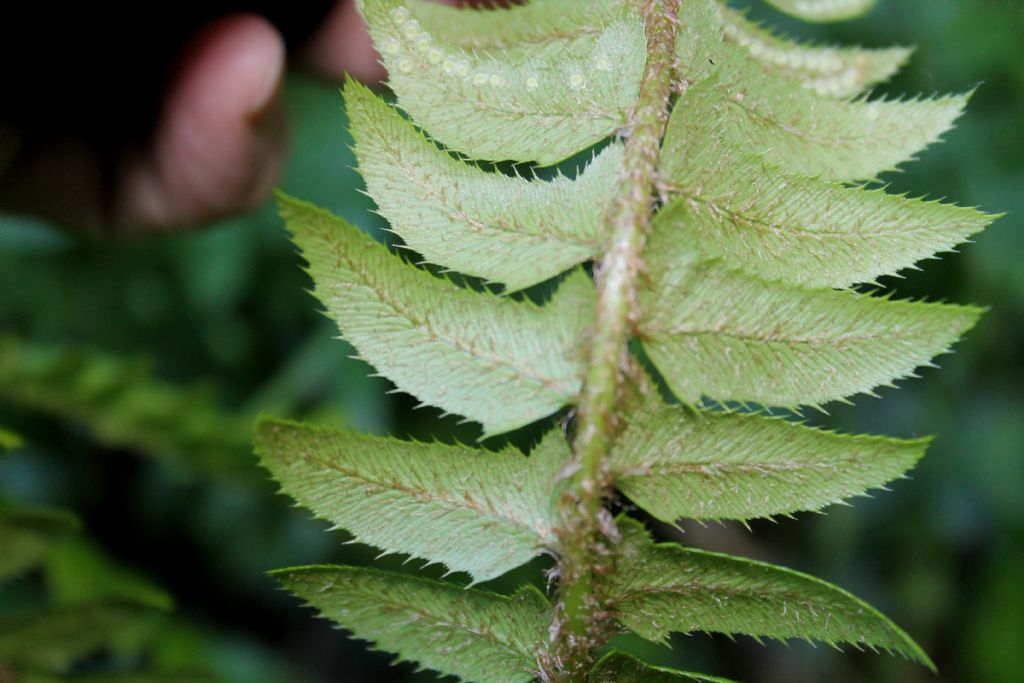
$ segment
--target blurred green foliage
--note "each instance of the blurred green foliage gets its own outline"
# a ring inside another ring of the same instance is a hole
[[[465,438],[466,429],[399,394],[355,359],[305,291],[310,285],[270,206],[197,233],[109,243],[80,241],[27,219],[0,216],[0,426],[0,445],[16,449],[0,461],[0,497],[26,505],[51,505],[76,511],[91,537],[53,545],[43,569],[0,588],[0,619],[16,618],[50,599],[69,610],[83,598],[175,600],[175,617],[161,625],[159,646],[140,656],[159,670],[202,668],[226,683],[432,680],[406,664],[391,670],[386,655],[367,652],[277,590],[263,572],[276,567],[327,562],[368,563],[376,554],[291,508],[257,467],[248,447],[248,421],[262,411],[401,436]],[[888,94],[948,92],[980,86],[959,126],[902,173],[886,178],[891,190],[950,199],[1008,215],[958,253],[882,283],[900,295],[989,305],[993,310],[941,366],[875,400],[863,398],[810,419],[846,430],[909,437],[935,433],[939,437],[911,479],[874,498],[795,521],[684,528],[683,542],[779,562],[838,583],[878,606],[908,630],[938,662],[941,680],[1013,681],[1024,666],[1024,380],[1024,61],[1019,56],[1024,4],[1016,0],[886,0],[868,18],[837,26],[807,27],[756,5],[755,14],[792,35],[823,41],[918,45],[908,69],[880,91]],[[659,661],[751,681],[936,681],[914,665],[882,656],[696,637],[674,639],[674,651],[633,640],[623,645]],[[292,153],[283,185],[287,192],[328,208],[384,238],[359,185],[337,88],[294,76],[286,92],[294,122]],[[31,369],[48,372],[60,391],[32,394],[26,377]],[[523,569],[493,585],[500,590],[530,575]],[[114,664],[87,660],[83,674]]]

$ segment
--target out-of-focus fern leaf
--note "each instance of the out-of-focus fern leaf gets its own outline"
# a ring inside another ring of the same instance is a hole
[[[181,673],[164,671],[156,672],[133,672],[64,677],[56,676],[34,672],[19,672],[17,679],[18,683],[213,683],[220,680],[208,675],[196,673],[185,672]]]
[[[9,452],[21,447],[23,441],[21,437],[16,433],[0,427],[0,456],[7,454]]]
[[[354,345],[362,357],[401,388],[427,403],[483,423],[486,436],[504,432],[543,418],[575,399],[582,383],[583,361],[580,346],[584,330],[594,319],[594,293],[592,281],[580,270],[568,276],[550,302],[543,306],[463,289],[402,262],[381,245],[345,221],[311,205],[282,196],[279,208],[306,260],[319,297],[347,341]]]
[[[180,387],[155,378],[145,363],[137,359],[128,360],[94,350],[31,343],[11,337],[2,337],[0,341],[0,396],[14,404],[52,414],[87,428],[104,445],[177,460],[197,468],[222,472],[248,470],[249,466],[245,459],[251,431],[249,419],[230,414],[218,407],[208,392],[198,387]]]
[[[498,52],[508,55],[537,57],[550,49],[554,56],[589,48],[593,40],[609,25],[622,17],[625,3],[621,0],[532,0],[528,3],[504,8],[494,8],[481,11],[432,2],[413,1],[405,4],[412,18],[420,22],[424,30],[444,43],[483,54]]]
[[[616,132],[625,122],[628,113],[637,98],[646,54],[643,20],[628,8],[596,34],[556,39],[538,53],[480,53],[465,50],[430,33],[410,12],[403,0],[361,0],[360,4],[376,46],[389,72],[389,82],[401,105],[433,138],[476,159],[534,161],[548,166]]]
[[[858,282],[872,282],[881,275],[894,273],[940,251],[947,251],[982,230],[993,218],[974,209],[887,194],[881,189],[867,190],[785,173],[775,165],[726,142],[716,121],[698,117],[698,112],[680,106],[672,116],[665,139],[662,181],[681,199],[660,212],[657,221],[671,224],[677,249],[688,248],[708,258],[721,257],[726,265],[769,279],[777,279],[814,287],[845,287]],[[701,83],[688,93],[700,98],[709,94]]]
[[[140,572],[118,562],[109,556],[98,546],[82,535],[77,535],[62,539],[52,544],[45,561],[44,567],[49,596],[52,603],[60,605],[79,605],[103,602],[119,602],[147,606],[162,610],[170,610],[173,606],[173,598],[155,582]]]
[[[735,45],[723,44],[718,47],[711,74],[689,89],[675,108],[696,120],[714,120],[730,143],[750,152],[763,154],[766,160],[792,173],[820,177],[825,180],[846,181],[872,179],[910,159],[950,129],[966,104],[969,94],[903,101],[881,100],[845,100],[820,95],[806,88],[794,88],[790,79],[767,73],[763,66]]]
[[[680,681],[687,681],[695,683],[734,683],[726,679],[697,673],[676,671],[671,669],[648,665],[632,656],[618,651],[613,651],[601,659],[590,674],[589,683],[672,683]]]
[[[65,671],[80,659],[101,650],[134,651],[146,639],[146,635],[162,615],[152,609],[130,604],[105,603],[99,604],[47,609],[29,616],[0,622],[0,664],[37,668],[56,672]]]
[[[255,444],[263,463],[287,494],[319,516],[351,532],[358,540],[392,552],[399,552],[445,564],[451,570],[468,572],[475,581],[486,581],[530,560],[546,546],[553,545],[556,522],[550,503],[558,471],[569,457],[568,444],[558,431],[551,432],[528,458],[512,447],[497,453],[464,447],[410,442],[265,418],[257,425]]]
[[[53,541],[59,537],[78,530],[80,524],[74,515],[60,510],[40,508],[19,509],[0,506],[0,581],[13,577],[36,566],[42,562]]]
[[[424,137],[398,112],[357,82],[348,80],[344,93],[360,171],[369,192],[393,230],[412,248],[424,255],[428,261],[465,273],[505,284],[511,291],[539,283],[599,254],[604,247],[604,218],[621,170],[622,146],[616,143],[602,151],[575,181],[561,176],[549,182],[490,173],[455,159]]]
[[[783,12],[808,22],[829,22],[849,20],[867,13],[875,4],[876,0],[766,0],[767,3]]]
[[[797,81],[819,94],[846,97],[857,94],[873,85],[888,80],[906,61],[913,50],[906,47],[894,47],[879,49],[808,45],[781,38],[765,27],[747,19],[740,11],[725,7],[723,2],[722,14],[725,36],[729,41],[740,46],[753,58],[763,64],[768,71]]]
[[[533,680],[536,658],[546,642],[549,604],[537,590],[528,588],[511,597],[474,589],[468,589],[411,576],[363,568],[325,566],[287,569],[271,573],[285,588],[360,639],[372,642],[377,648],[398,654],[401,659],[414,661],[441,673],[480,683],[526,683]]]
[[[616,573],[606,588],[617,606],[618,621],[644,638],[660,642],[673,633],[713,632],[784,640],[794,638],[897,652],[934,670],[931,660],[910,637],[872,607],[839,588],[810,576],[761,562],[667,544],[655,544],[639,522],[620,517],[622,540]]]
[[[743,520],[822,508],[879,487],[903,475],[924,455],[929,439],[902,440],[883,437],[841,435],[770,417],[691,410],[685,407],[664,405],[654,400],[627,417],[626,428],[617,441],[610,458],[617,487],[635,503],[658,519],[671,523],[682,518]]]
[[[673,244],[677,237],[658,225],[649,248],[650,283],[638,295],[643,316],[638,330],[648,354],[679,400],[696,404],[702,396],[719,401],[747,401],[776,406],[816,405],[860,393],[911,375],[915,369],[946,350],[977,320],[982,311],[973,307],[906,301],[894,301],[846,291],[811,289],[764,280],[726,269],[721,262],[688,260],[685,252]]]

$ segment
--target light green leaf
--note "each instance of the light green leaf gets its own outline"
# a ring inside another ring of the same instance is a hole
[[[583,367],[581,344],[584,330],[594,319],[594,283],[580,270],[570,275],[545,307],[464,289],[402,262],[381,245],[345,221],[311,205],[282,196],[279,209],[309,265],[317,295],[343,334],[363,358],[402,389],[428,403],[483,423],[486,435],[501,433],[543,418],[576,399],[582,383]]]
[[[71,607],[53,608],[25,617],[10,619],[0,623],[0,663],[37,668],[55,672],[65,671],[77,661],[102,649],[134,651],[151,631],[161,614],[151,609],[129,604],[104,603]]]
[[[842,435],[764,416],[689,410],[685,407],[664,405],[655,399],[626,418],[626,428],[617,440],[610,459],[617,487],[640,507],[659,519],[672,524],[681,518],[742,520],[819,509],[881,486],[903,475],[922,458],[930,439],[901,440],[883,437]]]
[[[549,166],[615,133],[625,123],[628,112],[637,99],[646,53],[643,21],[635,12],[625,11],[595,35],[554,40],[538,53],[473,53],[432,35],[410,12],[402,0],[361,0],[361,6],[375,44],[389,72],[389,82],[403,108],[430,135],[448,147],[476,159],[534,161]]]
[[[512,597],[474,589],[468,589],[411,576],[365,568],[324,566],[287,569],[271,573],[285,588],[360,639],[369,641],[380,649],[398,654],[401,659],[415,661],[433,670],[477,683],[526,683],[533,680],[537,657],[546,643],[549,606],[541,594],[531,587]]]
[[[589,678],[589,683],[672,683],[676,681],[690,681],[694,683],[733,683],[727,679],[690,672],[681,672],[666,668],[649,665],[630,655],[617,651],[613,651],[601,659],[596,665]]]
[[[976,322],[982,311],[973,307],[906,301],[894,301],[846,291],[806,288],[761,280],[723,267],[719,262],[689,260],[672,233],[657,225],[652,237],[648,270],[655,275],[638,295],[642,314],[638,333],[649,355],[679,400],[695,404],[703,396],[718,401],[747,401],[776,406],[816,405],[860,393],[908,376],[917,368],[945,351]]]
[[[659,642],[673,633],[713,632],[779,639],[799,638],[834,645],[845,644],[897,652],[934,670],[931,660],[909,636],[872,607],[843,590],[811,576],[761,562],[666,544],[655,544],[638,521],[620,517],[619,526],[622,536],[616,571],[607,588],[621,623],[642,637]]]
[[[550,501],[559,469],[569,458],[568,444],[558,431],[551,431],[528,458],[512,447],[495,453],[459,446],[416,443],[266,418],[257,423],[255,443],[263,464],[282,486],[283,491],[321,517],[351,532],[360,542],[444,564],[452,570],[468,572],[476,582],[488,580],[524,563],[554,543],[555,521]]]
[[[81,527],[75,515],[60,510],[37,508],[20,509],[0,508],[0,581],[17,576],[41,563],[54,540],[66,534],[76,531]]]
[[[768,4],[785,13],[808,22],[831,22],[849,20],[865,14],[872,9],[876,0],[765,0]]]
[[[824,180],[845,181],[872,179],[910,159],[950,129],[965,107],[969,94],[903,101],[879,100],[846,100],[823,96],[805,88],[794,88],[789,79],[767,73],[762,65],[733,45],[721,45],[716,52],[712,74],[689,89],[676,105],[694,120],[715,121],[728,142],[751,153],[764,155],[765,159],[791,173],[820,177]]]
[[[767,71],[801,83],[819,94],[840,97],[848,97],[859,93],[873,85],[886,81],[906,62],[913,50],[905,47],[870,49],[854,47],[823,46],[802,44],[777,36],[767,28],[747,19],[742,12],[726,7],[723,2],[722,14],[726,39],[742,47],[748,54],[763,65]]]
[[[424,255],[427,260],[454,270],[505,284],[509,290],[521,289],[553,277],[602,252],[605,240],[604,215],[614,194],[621,169],[622,145],[615,143],[601,152],[575,181],[561,176],[550,182],[489,173],[452,157],[424,137],[397,111],[355,81],[349,80],[344,91],[360,173],[366,181],[368,192],[392,227],[408,246]]]
[[[86,428],[104,445],[175,460],[202,471],[250,473],[250,466],[246,459],[249,443],[249,420],[232,414],[220,407],[204,387],[175,385],[157,378],[143,359],[122,357],[87,348],[33,343],[13,337],[0,337],[0,397],[14,404],[51,414]]]
[[[868,190],[785,173],[767,160],[728,143],[717,121],[697,116],[698,111],[681,105],[672,115],[666,135],[662,176],[668,189],[680,199],[661,210],[658,220],[671,226],[676,242],[708,258],[721,257],[726,265],[769,279],[776,279],[814,287],[847,287],[858,282],[872,282],[881,275],[895,273],[939,252],[947,251],[982,230],[994,218],[971,208],[886,194],[882,189]],[[698,83],[686,97],[709,98],[711,90]]]
[[[496,7],[479,10],[433,2],[416,1],[405,3],[411,17],[419,21],[425,31],[444,43],[478,53],[502,52],[507,55],[535,57],[549,50],[555,56],[591,48],[594,39],[610,24],[623,16],[625,3],[621,0],[532,0],[527,3],[504,8]]]

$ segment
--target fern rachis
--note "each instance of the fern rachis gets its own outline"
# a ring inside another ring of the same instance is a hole
[[[608,502],[618,489],[657,519],[747,519],[820,509],[898,478],[921,458],[927,441],[840,435],[761,415],[727,411],[736,402],[795,408],[844,398],[902,378],[944,351],[978,319],[978,308],[892,300],[846,289],[912,265],[979,232],[991,218],[977,211],[850,186],[904,162],[947,130],[967,98],[891,102],[849,98],[892,72],[908,53],[803,47],[776,37],[712,0],[537,0],[511,9],[477,12],[406,0],[362,0],[361,8],[410,122],[359,84],[344,88],[358,159],[370,193],[396,233],[433,263],[518,291],[559,275],[558,289],[544,304],[461,288],[403,262],[341,219],[284,196],[281,211],[310,268],[318,296],[363,359],[419,400],[481,423],[485,437],[506,432],[574,406],[564,430],[554,426],[531,453],[419,444],[266,419],[257,428],[257,450],[287,494],[370,545],[436,562],[481,581],[501,575],[542,552],[556,556],[556,585],[547,597],[529,588],[510,597],[356,567],[293,568],[277,574],[286,587],[359,637],[468,681],[640,681],[721,679],[651,667],[621,652],[597,658],[611,636],[628,630],[650,639],[699,630],[782,639],[801,638],[891,650],[931,667],[930,659],[903,631],[851,594],[806,575],[761,563],[655,543],[637,521],[611,514]],[[508,177],[478,168],[466,159],[552,164],[610,138],[575,178]],[[835,20],[867,9],[871,2],[773,2],[813,21]],[[637,342],[681,405],[665,403],[632,353]],[[580,266],[593,260],[593,280]]]

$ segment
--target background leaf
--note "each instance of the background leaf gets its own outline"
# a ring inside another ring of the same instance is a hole
[[[0,581],[14,577],[36,566],[43,561],[53,541],[61,536],[78,530],[79,522],[74,515],[60,510],[43,508],[26,508],[18,509],[0,505],[0,546],[3,550],[0,554]]]

